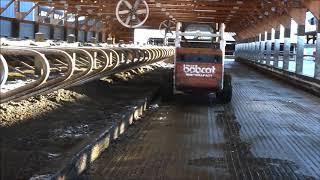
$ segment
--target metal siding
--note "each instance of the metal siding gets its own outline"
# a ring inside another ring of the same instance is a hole
[[[20,23],[20,26],[19,37],[24,39],[24,38],[28,37],[30,39],[34,39],[34,24],[24,23]]]
[[[32,2],[25,2],[21,1],[20,4],[20,11],[23,12],[28,12],[34,5],[34,3]],[[34,10],[29,14],[28,14],[24,20],[34,21],[34,11],[36,10]]]
[[[40,32],[45,34],[45,39],[50,39],[50,27],[46,25],[40,25],[39,28],[39,32]]]
[[[67,35],[74,34],[75,34],[75,30],[70,28],[68,29],[67,30]]]
[[[85,35],[84,31],[79,31],[78,34],[78,41],[82,41],[83,43],[84,39],[84,35]]]
[[[9,37],[11,37],[11,22],[6,20],[0,20],[0,27],[1,25],[0,32],[0,36]]]
[[[63,39],[64,33],[64,31],[62,27],[55,27],[54,30],[54,39],[57,40],[63,40],[64,38]]]
[[[14,7],[14,3],[13,3],[8,7],[9,8],[5,10],[1,15],[1,16],[6,17],[15,18]],[[0,0],[0,7],[3,8],[11,1],[9,0]]]
[[[91,38],[93,37],[93,32],[89,31],[87,34],[87,41],[90,42],[91,42]]]

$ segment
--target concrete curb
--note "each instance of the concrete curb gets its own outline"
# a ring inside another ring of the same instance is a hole
[[[264,65],[259,64],[245,59],[237,58],[236,61],[238,61],[251,67],[259,71],[265,72],[268,75],[275,77],[279,79],[296,87],[298,87],[312,94],[320,97],[320,80],[310,77],[302,75],[296,74],[297,73],[287,71],[270,66]]]
[[[101,153],[109,147],[110,142],[115,140],[127,130],[129,126],[139,119],[142,116],[149,106],[152,99],[154,99],[156,92],[154,92],[150,97],[146,97],[143,101],[139,102],[134,108],[123,115],[121,120],[117,123],[115,123],[110,127],[104,130],[93,140],[88,144],[82,148],[82,150],[73,156],[69,162],[64,167],[51,177],[48,179],[54,180],[77,179],[77,177],[89,167],[90,167],[93,162],[99,157]]]

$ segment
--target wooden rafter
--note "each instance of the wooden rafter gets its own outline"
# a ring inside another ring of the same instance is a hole
[[[320,7],[320,0],[249,0],[176,0],[145,0],[148,2],[150,9],[150,15],[145,25],[146,28],[158,28],[160,23],[170,17],[178,21],[196,22],[205,23],[225,23],[228,31],[242,33],[241,37],[249,36],[253,36],[266,28],[274,27],[278,27],[276,24],[282,22],[276,17],[289,16],[296,16],[294,11],[303,11],[308,9],[319,19]],[[108,33],[113,30],[117,31],[119,35],[121,29],[126,34],[133,32],[122,27],[115,19],[115,11],[118,0],[50,0],[24,0],[38,3],[39,6],[45,6],[54,7],[54,10],[63,10],[69,13],[75,14],[79,17],[84,16],[91,19],[99,20],[105,24],[105,31]],[[16,0],[12,0],[9,4],[14,2]],[[1,9],[1,12],[5,9]]]

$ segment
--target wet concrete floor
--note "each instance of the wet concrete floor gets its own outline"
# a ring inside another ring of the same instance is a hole
[[[226,105],[218,104],[206,97],[179,96],[172,102],[160,105],[160,107],[152,111],[140,121],[129,129],[128,133],[109,148],[94,164],[89,171],[84,174],[83,179],[207,179],[294,179],[320,179],[320,98],[311,95],[284,83],[263,75],[236,62],[230,62],[226,65],[228,70],[233,76],[234,97],[231,104]]]

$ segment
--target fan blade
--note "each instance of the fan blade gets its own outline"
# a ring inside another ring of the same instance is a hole
[[[146,14],[147,13],[147,9],[140,9],[136,11],[136,14],[140,15],[141,14]]]
[[[126,0],[123,1],[124,3],[128,8],[128,9],[132,9],[132,7],[131,3]]]
[[[136,0],[134,4],[134,9],[137,9],[141,2],[141,0]]]
[[[122,10],[117,13],[120,15],[122,15],[127,14],[131,11],[127,10]]]
[[[138,23],[139,24],[142,22],[140,18],[137,16],[136,15],[136,20]]]
[[[130,25],[129,24],[132,19],[132,17],[133,16],[129,15],[126,20],[125,23],[126,24]]]

